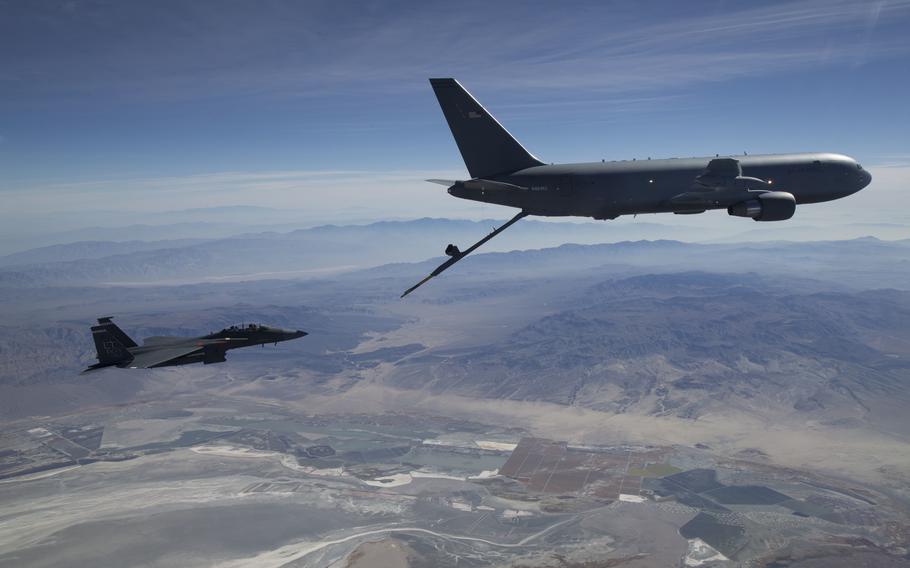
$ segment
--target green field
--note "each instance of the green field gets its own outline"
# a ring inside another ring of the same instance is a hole
[[[626,474],[630,476],[653,477],[662,477],[681,472],[682,470],[665,463],[655,463],[651,464],[647,464],[647,466],[643,468],[630,468]]]

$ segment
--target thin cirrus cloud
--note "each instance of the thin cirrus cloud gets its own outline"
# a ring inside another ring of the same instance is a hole
[[[5,199],[18,204],[15,210],[9,209],[0,214],[0,219],[7,223],[17,223],[25,212],[39,212],[45,216],[76,210],[107,210],[114,204],[122,211],[150,212],[210,207],[215,204],[252,205],[305,210],[311,215],[331,215],[334,211],[356,209],[370,212],[377,216],[418,216],[434,211],[453,211],[452,203],[443,188],[423,181],[430,177],[458,178],[462,173],[453,171],[428,171],[303,170],[297,171],[229,172],[195,175],[113,179],[72,183],[40,184],[12,189],[4,193]]]
[[[540,73],[528,73],[527,86],[562,86],[566,83],[551,81],[552,77],[568,80],[570,86],[612,89],[645,89],[694,82],[710,82],[821,63],[834,64],[875,55],[885,55],[907,52],[907,44],[899,37],[881,37],[873,47],[871,32],[883,11],[896,15],[907,11],[908,2],[874,3],[801,2],[797,4],[728,11],[711,15],[655,24],[624,32],[600,34],[603,38],[569,42],[569,48],[523,62]],[[585,67],[589,72],[579,73]]]
[[[907,46],[900,33],[876,33],[909,11],[910,1],[872,2],[808,1],[755,7],[751,4],[722,3],[709,10],[693,8],[661,18],[661,6],[645,4],[642,12],[603,3],[541,6],[490,4],[452,8],[450,3],[351,5],[331,9],[320,3],[177,3],[167,10],[157,3],[98,4],[92,1],[63,4],[56,10],[20,7],[25,13],[0,24],[1,38],[19,48],[0,50],[2,98],[8,100],[29,95],[69,101],[80,96],[110,96],[128,100],[178,100],[229,96],[314,97],[337,91],[352,92],[366,88],[382,94],[424,88],[415,78],[447,72],[489,84],[494,91],[582,89],[603,94],[648,91],[761,74],[810,65],[849,63],[906,51]]]
[[[910,0],[867,2],[820,0],[789,2],[488,3],[472,2],[233,2],[161,0],[153,3],[81,0],[14,3],[0,1],[0,124],[9,140],[0,139],[0,192],[18,211],[5,213],[12,221],[46,212],[98,209],[156,210],[229,204],[257,204],[325,211],[367,207],[375,216],[452,214],[462,204],[422,179],[463,177],[458,157],[426,84],[426,76],[454,75],[479,96],[534,151],[553,160],[579,159],[579,151],[621,157],[644,151],[676,156],[681,149],[708,154],[755,145],[775,151],[813,149],[825,141],[866,161],[895,145],[896,75],[868,73],[862,96],[866,105],[871,87],[883,98],[878,104],[859,109],[851,81],[824,101],[763,100],[771,91],[735,93],[740,106],[723,109],[723,97],[704,103],[718,88],[735,88],[738,79],[778,77],[793,71],[813,73],[885,60],[905,61],[910,45],[905,39]],[[888,192],[910,179],[910,169],[883,171],[870,190]],[[622,119],[636,123],[616,133],[591,123]],[[805,135],[787,130],[796,120]],[[670,110],[676,123],[662,125]],[[552,136],[552,124],[565,125]]]

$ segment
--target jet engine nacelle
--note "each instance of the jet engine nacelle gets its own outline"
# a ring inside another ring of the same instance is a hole
[[[728,214],[733,216],[748,217],[752,218],[756,221],[780,221],[789,219],[794,215],[796,206],[795,198],[791,193],[779,191],[760,193],[756,199],[747,200],[729,207]]]

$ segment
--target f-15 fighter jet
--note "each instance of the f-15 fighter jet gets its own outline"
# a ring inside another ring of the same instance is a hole
[[[306,336],[307,332],[299,330],[287,330],[254,324],[232,326],[211,334],[199,337],[148,337],[140,346],[107,317],[98,318],[98,325],[91,328],[99,362],[87,368],[84,372],[112,366],[123,368],[153,368],[198,363],[210,364],[224,362],[226,351],[238,348],[286,341]]]

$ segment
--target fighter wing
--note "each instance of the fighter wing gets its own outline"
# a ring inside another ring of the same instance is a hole
[[[222,345],[226,345],[232,342],[244,342],[250,340],[245,337],[218,337],[220,338],[204,339],[199,339],[194,342],[200,346]]]
[[[151,346],[165,344],[170,344],[179,343],[184,341],[188,338],[183,337],[165,336],[151,336],[143,340],[143,346]]]
[[[133,359],[127,366],[130,368],[152,368],[162,366],[182,357],[193,354],[200,353],[203,351],[203,347],[195,345],[187,345],[189,346],[169,347],[142,352],[134,355]]]

